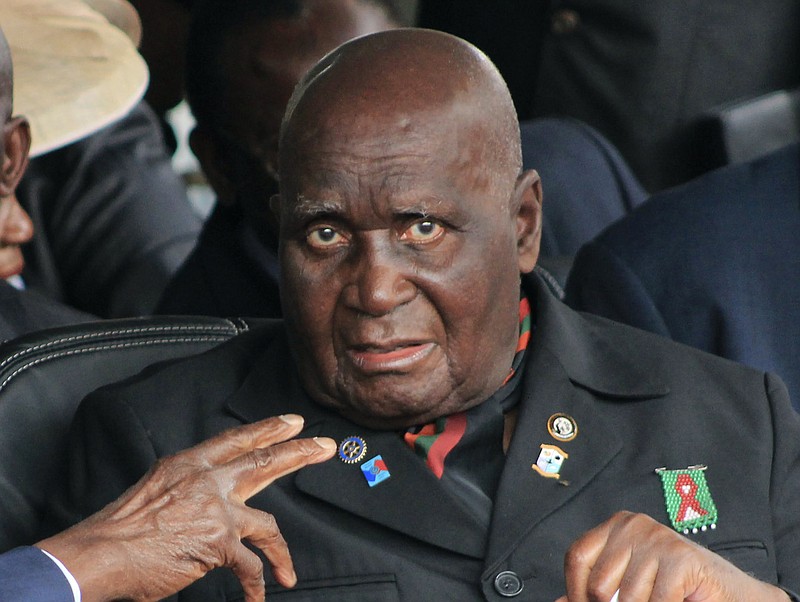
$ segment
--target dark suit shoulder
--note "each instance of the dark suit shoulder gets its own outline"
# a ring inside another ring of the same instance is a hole
[[[624,218],[611,226],[596,239],[596,243],[614,250],[635,260],[641,247],[667,251],[664,256],[669,258],[682,251],[688,253],[700,247],[709,248],[716,244],[731,244],[740,239],[744,229],[769,230],[779,225],[783,219],[797,220],[798,210],[797,200],[800,189],[800,144],[793,144],[751,162],[731,165],[710,172],[689,182],[654,195]],[[676,240],[681,240],[683,244],[672,244]]]

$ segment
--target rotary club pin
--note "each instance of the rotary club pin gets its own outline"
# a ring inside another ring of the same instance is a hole
[[[373,487],[386,480],[391,476],[389,471],[381,455],[378,455],[363,464],[361,467],[362,472],[369,486]]]
[[[531,467],[542,476],[556,479],[560,478],[559,472],[564,461],[568,458],[568,454],[556,446],[547,444],[541,444],[540,447],[541,450],[536,463]]]
[[[708,468],[704,464],[677,470],[668,470],[664,468],[659,468],[654,471],[660,476],[664,493],[667,511],[672,525],[675,530],[684,534],[695,533],[709,529],[715,529],[718,517],[717,510],[706,481],[704,471]]]
[[[367,444],[363,438],[356,436],[349,436],[341,441],[338,448],[338,456],[343,463],[350,464],[354,464],[360,462],[366,456],[367,450]]]

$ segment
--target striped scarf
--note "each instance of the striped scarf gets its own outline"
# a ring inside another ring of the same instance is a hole
[[[444,471],[445,459],[462,438],[467,429],[467,419],[466,412],[459,412],[449,416],[441,417],[432,423],[410,429],[404,433],[404,440],[424,461],[437,478],[441,478]],[[509,383],[520,367],[531,335],[531,309],[527,299],[523,294],[519,303],[519,336],[515,354],[509,373],[504,381],[503,386]]]

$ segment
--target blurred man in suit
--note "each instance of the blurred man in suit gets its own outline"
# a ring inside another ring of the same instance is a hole
[[[797,277],[800,272],[800,145],[795,144],[753,161],[722,168],[683,185],[654,196],[636,211],[607,230],[580,251],[568,280],[566,301],[572,306],[663,335],[692,346],[760,369],[776,372],[785,380],[796,408],[800,409],[800,282]]]

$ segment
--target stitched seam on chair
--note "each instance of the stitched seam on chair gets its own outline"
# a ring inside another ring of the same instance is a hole
[[[137,341],[104,345],[68,350],[52,353],[25,364],[14,371],[6,377],[0,385],[0,392],[19,374],[30,368],[47,361],[64,357],[93,352],[130,347],[137,347],[163,344],[182,343],[213,342],[222,342],[229,339],[210,335],[206,337],[180,338],[170,338],[142,341]]]
[[[244,319],[240,318],[227,319],[232,326],[237,328],[241,332],[246,332],[250,330],[249,324]]]
[[[220,332],[229,332],[228,328],[223,326],[206,326],[187,325],[183,326],[157,326],[138,328],[129,328],[105,331],[94,333],[65,337],[37,345],[21,350],[0,363],[0,369],[13,362],[21,356],[33,353],[55,346],[66,343],[120,335],[141,334],[156,332],[180,332],[184,333],[189,332],[205,331]],[[232,328],[239,330],[233,323],[230,323]],[[185,340],[176,340],[179,342],[185,342]]]

